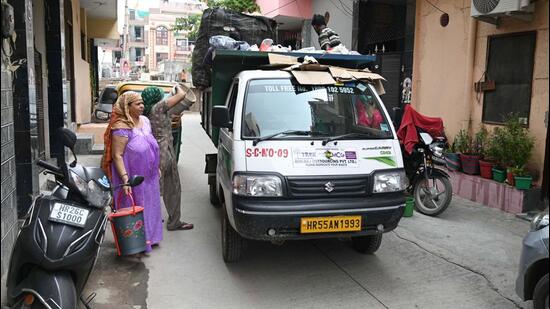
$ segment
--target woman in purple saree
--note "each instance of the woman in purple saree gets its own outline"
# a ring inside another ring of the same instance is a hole
[[[113,186],[128,182],[131,177],[137,175],[142,175],[145,179],[141,185],[133,188],[128,186],[123,188],[122,199],[118,200],[119,192],[115,192],[115,205],[117,209],[131,206],[131,201],[128,195],[132,194],[136,205],[144,207],[144,223],[147,246],[146,252],[151,251],[151,246],[159,244],[162,239],[162,219],[160,202],[159,171],[159,147],[152,133],[150,122],[146,117],[142,115],[144,108],[143,102],[139,94],[134,92],[126,92],[120,96],[114,106],[112,118],[105,134],[105,143],[106,151],[103,166],[109,169]]]

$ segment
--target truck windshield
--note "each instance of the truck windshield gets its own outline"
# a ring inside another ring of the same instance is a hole
[[[295,84],[289,79],[264,79],[250,81],[247,91],[242,124],[242,137],[255,139],[268,137],[274,134],[273,138],[297,138],[322,139],[335,138],[330,140],[353,139],[385,139],[393,137],[389,123],[377,98],[366,84],[359,82],[353,82],[342,85],[318,86],[307,86]],[[284,131],[309,132],[317,132],[308,137],[303,134],[277,134]]]

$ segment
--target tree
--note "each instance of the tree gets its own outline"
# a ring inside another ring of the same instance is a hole
[[[188,18],[180,17],[176,18],[175,24],[171,30],[174,31],[183,31],[187,32],[187,37],[189,41],[196,41],[198,34],[199,29],[202,15],[198,14],[194,14],[187,17]]]
[[[208,0],[207,3],[208,7],[212,8],[217,7],[232,10],[239,12],[243,12],[248,13],[258,12],[260,9],[255,0]]]

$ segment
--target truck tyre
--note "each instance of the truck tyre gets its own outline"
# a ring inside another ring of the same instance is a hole
[[[549,274],[546,274],[539,280],[534,289],[533,296],[533,309],[549,309]]]
[[[221,224],[222,234],[222,252],[223,258],[225,263],[230,263],[237,262],[241,257],[243,249],[244,243],[244,239],[234,230],[229,221],[225,206],[225,202],[222,209],[223,215]]]
[[[379,234],[355,237],[351,238],[353,247],[357,252],[365,254],[372,254],[376,252],[379,248],[381,244],[382,238],[382,233]]]
[[[213,206],[217,208],[221,205],[219,197],[217,193],[216,186],[215,182],[214,184],[209,184],[209,194],[210,202]]]

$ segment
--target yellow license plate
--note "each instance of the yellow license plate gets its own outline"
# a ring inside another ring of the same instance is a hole
[[[336,232],[361,231],[361,224],[362,216],[334,216],[332,217],[311,217],[301,218],[300,233],[317,233]]]

